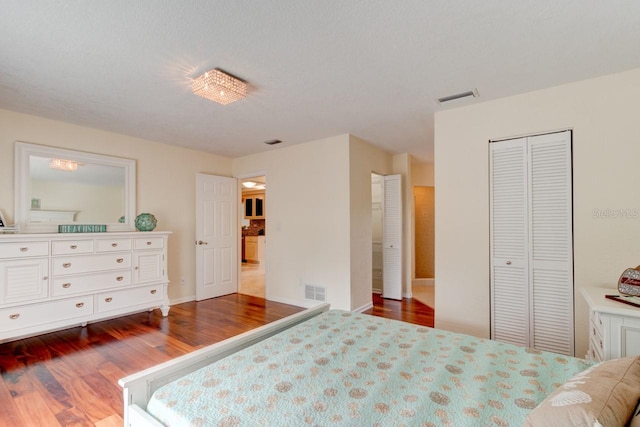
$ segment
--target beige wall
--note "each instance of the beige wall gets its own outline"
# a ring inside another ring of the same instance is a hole
[[[371,172],[383,175],[392,174],[392,157],[387,153],[353,136],[350,136],[349,153],[350,175],[350,236],[351,278],[350,282],[351,290],[351,303],[349,309],[356,310],[363,308],[372,302],[373,265],[372,260],[372,183]]]
[[[488,337],[490,332],[489,255],[488,140],[539,133],[563,129],[573,129],[574,242],[576,355],[584,355],[588,346],[588,310],[580,292],[581,287],[603,284],[615,285],[624,268],[640,264],[637,238],[640,234],[640,216],[597,216],[600,211],[629,209],[631,213],[640,211],[640,197],[637,189],[640,182],[640,131],[637,102],[640,97],[640,68],[626,72],[437,113],[435,117],[436,255],[436,289],[437,327]]]
[[[435,234],[434,207],[434,187],[420,186],[413,186],[415,210],[415,278],[435,278],[434,257]]]
[[[266,294],[268,299],[300,305],[313,305],[314,301],[304,301],[304,284],[327,287],[327,299],[334,308],[350,310],[350,278],[349,153],[349,134],[273,150],[232,160],[235,177],[265,175],[267,184],[266,195],[267,204],[266,217]]]
[[[168,230],[173,232],[169,239],[169,296],[172,301],[192,299],[195,292],[195,253],[193,243],[195,239],[195,173],[200,172],[231,176],[231,162],[228,158],[84,127],[4,110],[0,110],[0,193],[0,207],[9,223],[13,222],[14,210],[14,142],[18,140],[27,142],[135,159],[137,163],[137,213],[152,212],[158,219],[158,230]],[[185,286],[180,285],[180,278],[185,278]]]

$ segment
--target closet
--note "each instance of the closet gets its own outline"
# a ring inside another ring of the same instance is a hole
[[[571,131],[554,133],[490,142],[490,229],[491,331],[492,339],[568,355],[574,355],[572,195],[572,178]]]

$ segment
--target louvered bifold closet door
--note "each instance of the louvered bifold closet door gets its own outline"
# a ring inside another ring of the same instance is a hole
[[[568,355],[574,355],[573,299],[572,198],[571,147],[571,132],[567,131],[558,133],[537,136],[528,138],[529,174],[529,196],[530,214],[529,239],[531,243],[530,260],[530,280],[532,292],[532,336],[534,348]]]
[[[491,321],[492,339],[524,346],[529,345],[530,328],[529,305],[528,240],[527,157],[526,138],[490,143],[490,161],[491,271]]]
[[[383,291],[382,296],[386,298],[400,300],[402,299],[402,188],[400,175],[389,175],[383,177]]]

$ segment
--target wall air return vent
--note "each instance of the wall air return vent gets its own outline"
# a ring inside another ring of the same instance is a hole
[[[438,104],[442,105],[450,102],[467,99],[472,98],[477,98],[479,95],[477,89],[467,91],[439,98],[437,99]]]
[[[313,285],[305,284],[304,287],[305,295],[305,299],[318,301],[325,302],[326,300],[326,288],[324,287]]]

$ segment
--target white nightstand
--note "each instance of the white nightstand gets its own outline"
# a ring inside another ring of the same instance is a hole
[[[640,355],[640,308],[635,307],[605,298],[607,294],[618,294],[617,289],[610,287],[590,287],[580,289],[590,308],[590,343],[587,358],[596,361],[600,361],[635,355]]]

